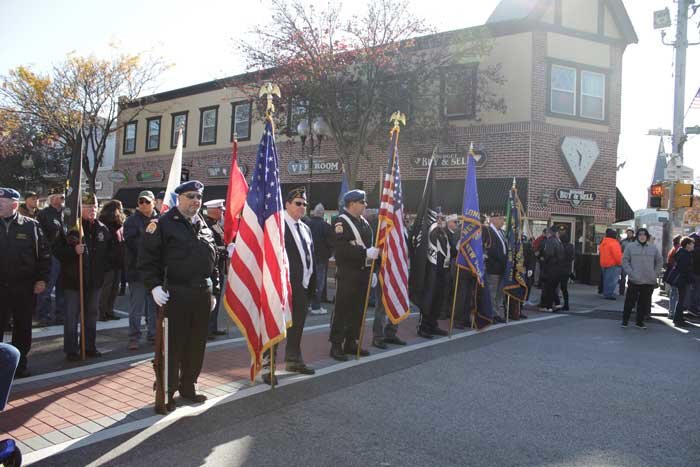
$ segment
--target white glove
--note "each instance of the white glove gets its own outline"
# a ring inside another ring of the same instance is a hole
[[[532,270],[528,270],[527,273],[527,277],[531,277],[533,275],[533,271]]]
[[[155,303],[159,306],[164,306],[168,302],[169,298],[169,292],[165,291],[162,286],[158,286],[153,288],[151,292]]]
[[[376,287],[376,286],[378,282],[378,278],[376,273],[373,273],[372,275],[371,282],[371,286],[372,288]]]
[[[371,247],[366,250],[366,257],[373,260],[378,258],[380,251],[377,247]]]
[[[227,247],[226,247],[229,258],[230,258],[234,255],[233,254],[235,247],[235,243],[232,242],[227,245]]]
[[[214,310],[216,307],[217,302],[215,297],[212,294],[211,299],[210,311],[214,311]]]

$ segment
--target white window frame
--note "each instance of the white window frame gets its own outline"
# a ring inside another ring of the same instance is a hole
[[[252,102],[240,102],[234,104],[233,117],[233,133],[236,134],[236,137],[241,140],[247,140],[251,138],[251,129],[252,107]],[[239,112],[238,111],[244,107],[248,107],[248,118],[244,120],[239,120],[238,116]],[[239,124],[245,124],[248,135],[243,136],[236,131]]]
[[[162,117],[155,117],[157,118],[147,119],[146,140],[146,151],[156,151],[160,149],[160,139],[161,133]],[[151,129],[151,125],[153,122],[157,122],[157,131],[152,133]],[[153,148],[151,145],[151,137],[157,137],[156,145]]]
[[[201,111],[201,120],[202,118],[201,126],[200,145],[216,144],[217,133],[218,115],[218,108],[213,108]],[[205,123],[206,121],[205,114],[209,112],[214,112],[214,122],[213,126],[206,126]],[[213,140],[209,141],[204,139],[205,131],[210,128],[213,129]]]
[[[136,152],[137,125],[137,122],[130,122],[125,125],[124,151],[122,151],[126,154],[131,154]],[[129,138],[129,128],[133,128],[133,138]],[[129,149],[128,144],[129,140],[133,140],[133,144],[131,149]]]
[[[577,117],[577,96],[578,72],[576,68],[557,64],[552,64],[550,68],[550,77],[549,81],[550,85],[550,96],[549,111],[554,114],[566,115],[573,117]],[[573,90],[557,88],[554,85],[553,74],[555,67],[561,69],[572,71],[574,76]],[[553,95],[554,91],[565,93],[571,93],[573,97],[573,109],[572,113],[557,111],[553,109],[554,98]]]
[[[605,110],[606,88],[606,76],[605,74],[588,70],[581,70],[581,74],[580,99],[581,103],[580,107],[581,111],[581,117],[584,118],[603,121],[605,120]],[[602,78],[602,96],[597,96],[592,94],[588,94],[584,93],[584,75],[594,75],[598,76]],[[583,100],[584,96],[601,100],[601,113],[600,117],[594,116],[584,115]]]

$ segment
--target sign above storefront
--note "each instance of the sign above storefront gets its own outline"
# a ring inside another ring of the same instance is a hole
[[[557,200],[562,201],[566,201],[570,202],[571,206],[575,208],[580,206],[584,203],[589,203],[595,201],[596,197],[596,193],[591,191],[580,190],[574,189],[556,189],[556,196]]]
[[[221,166],[211,166],[207,168],[207,173],[209,178],[229,178],[230,166],[219,165]],[[239,167],[240,170],[243,175],[246,176],[248,167],[244,164],[240,164]]]
[[[435,154],[436,164],[437,168],[466,168],[466,153],[459,151],[447,151],[445,152],[439,152]],[[475,157],[476,167],[480,168],[485,166],[487,161],[487,153],[481,145],[475,145]],[[427,169],[430,162],[430,156],[419,156],[417,157],[412,157],[410,161],[413,168],[421,169],[422,168]]]
[[[336,159],[337,160],[313,160],[313,174],[334,174],[341,173],[342,169],[342,165],[341,161]],[[293,160],[288,163],[288,173],[291,175],[298,175],[309,174],[309,164],[308,160]]]
[[[115,170],[108,175],[108,180],[114,183],[121,183],[126,181],[127,177],[125,173],[120,171]]]
[[[164,171],[155,169],[157,170],[141,171],[137,172],[136,176],[136,180],[140,182],[163,181],[164,179]]]

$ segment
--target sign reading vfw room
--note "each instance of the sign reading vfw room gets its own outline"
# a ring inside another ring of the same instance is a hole
[[[313,174],[330,174],[341,173],[342,168],[342,164],[340,160],[313,160]],[[291,175],[298,175],[309,174],[309,165],[308,160],[294,160],[289,162],[288,167],[288,173]]]

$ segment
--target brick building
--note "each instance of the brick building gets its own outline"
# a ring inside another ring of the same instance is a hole
[[[501,0],[486,24],[494,43],[490,54],[479,62],[478,66],[500,63],[507,83],[494,91],[505,97],[506,113],[484,112],[476,116],[460,103],[449,100],[465,96],[443,96],[445,112],[449,111],[451,146],[438,148],[441,205],[454,213],[461,207],[465,170],[463,149],[473,141],[483,152],[477,173],[482,212],[503,209],[510,186],[515,178],[534,233],[549,224],[559,224],[570,233],[579,253],[595,253],[595,246],[606,226],[621,218],[615,214],[626,204],[616,189],[616,159],[620,128],[622,56],[627,45],[638,41],[622,0]],[[149,96],[147,105],[132,119],[128,114],[118,135],[117,168],[127,178],[117,186],[117,198],[132,206],[140,188],[164,189],[176,138],[174,128],[183,123],[186,129],[184,159],[191,178],[201,179],[206,185],[205,199],[225,197],[233,132],[239,136],[239,155],[244,171],[252,167],[263,123],[253,118],[253,105],[236,88],[222,85],[227,80],[218,80]],[[298,138],[277,138],[281,161],[280,172],[284,188],[311,183],[311,205],[321,201],[329,209],[335,209],[340,187],[341,167],[331,141],[325,141],[314,155],[312,178],[308,172],[308,147],[304,150]],[[406,211],[415,210],[420,197],[432,145],[411,141],[408,128],[402,134],[401,159]],[[361,168],[357,183],[369,192],[370,204],[377,205],[380,174],[385,163],[385,148],[375,148],[374,155]],[[474,91],[473,80],[465,79],[466,92]],[[464,64],[464,76],[468,76],[474,64]]]

